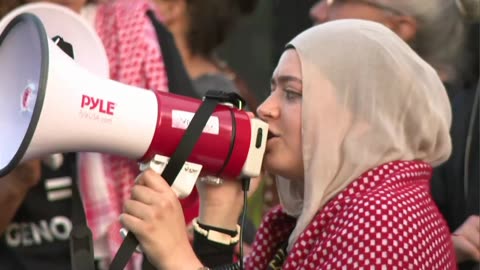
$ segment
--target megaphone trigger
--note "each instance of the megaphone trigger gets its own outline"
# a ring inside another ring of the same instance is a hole
[[[172,189],[176,194],[178,198],[185,198],[190,194],[201,171],[202,165],[189,162],[185,162],[184,165],[171,186]],[[160,155],[155,155],[153,159],[148,162],[140,163],[140,170],[143,171],[150,169],[161,175],[162,174],[170,159],[168,157]],[[125,228],[121,228],[120,233],[123,239],[127,236],[128,232]],[[135,252],[142,253],[141,247],[138,244],[135,249]]]
[[[182,168],[173,182],[171,187],[176,194],[180,199],[187,197],[192,191],[196,181],[200,174],[201,170],[203,166],[202,165],[190,162],[185,162]],[[140,170],[143,171],[150,169],[161,175],[162,174],[170,159],[170,158],[165,156],[159,155],[155,155],[153,159],[148,162],[140,163]]]

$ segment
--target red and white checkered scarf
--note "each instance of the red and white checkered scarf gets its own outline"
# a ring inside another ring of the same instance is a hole
[[[156,34],[150,21],[146,14],[147,10],[154,10],[153,4],[146,0],[115,0],[98,5],[95,20],[95,27],[105,47],[109,61],[111,79],[130,85],[158,91],[167,91],[167,77],[160,48]],[[119,231],[121,227],[118,218],[122,211],[124,201],[130,197],[130,191],[139,172],[139,167],[136,161],[116,156],[104,154],[82,153],[79,157],[80,185],[88,223],[92,231],[94,240],[107,234],[110,260],[117,251],[122,241]],[[198,215],[198,201],[195,191],[190,197],[182,201],[187,223],[194,217]],[[141,256],[135,255],[126,269],[138,269]]]
[[[456,260],[447,225],[431,198],[429,186],[432,168],[429,164],[422,162],[390,162],[367,172],[358,178],[320,210],[304,231],[300,235],[285,258],[278,250],[288,240],[297,220],[286,215],[279,206],[267,214],[257,233],[252,252],[246,260],[246,270],[281,269],[287,270],[298,269],[456,269]]]

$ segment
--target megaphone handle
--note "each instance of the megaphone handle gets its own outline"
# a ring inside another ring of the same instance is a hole
[[[185,164],[193,149],[200,137],[209,119],[219,102],[219,100],[212,97],[206,97],[198,109],[187,128],[175,151],[162,172],[162,177],[172,186]],[[128,232],[117,253],[113,259],[109,269],[112,270],[122,270],[127,263],[130,257],[138,245],[138,241],[132,233]]]
[[[180,199],[187,197],[192,191],[196,181],[200,174],[201,170],[203,166],[202,165],[190,162],[184,162],[183,166],[178,174],[170,185],[173,190]],[[170,158],[165,156],[159,155],[155,155],[153,159],[146,163],[140,163],[140,170],[143,171],[150,169],[161,175],[163,174],[165,168],[169,162]]]

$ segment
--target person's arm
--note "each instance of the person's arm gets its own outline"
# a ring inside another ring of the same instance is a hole
[[[125,201],[124,206],[124,213],[120,215],[120,220],[126,229],[135,234],[148,261],[157,269],[178,269],[193,270],[200,269],[203,265],[197,258],[188,239],[186,228],[181,205],[175,193],[161,176],[153,171],[147,170],[138,177],[135,185],[131,191],[131,199]]]
[[[241,181],[237,179],[223,180],[223,184],[217,186],[197,181],[197,187],[200,197],[200,208],[198,222],[203,227],[208,227],[216,233],[220,232],[224,235],[229,235],[232,237],[238,237],[239,233],[237,224],[243,205],[243,191],[241,187]],[[218,244],[197,233],[193,243],[195,253],[202,263],[209,267],[217,267],[223,265],[227,265],[233,262],[235,248],[235,244]],[[260,178],[252,179],[249,191],[254,191],[258,185]]]
[[[135,234],[141,245],[142,250],[152,264],[159,269],[200,269],[203,265],[193,250],[188,238],[181,205],[175,193],[161,176],[149,170],[141,174],[131,192],[131,199],[126,201],[124,205],[124,212],[120,217],[121,222],[127,229]],[[243,205],[243,194],[239,181],[225,180],[224,184],[217,186],[208,185],[203,183],[198,185],[201,202],[200,216],[198,220],[202,225],[219,228],[231,231],[237,231],[237,221]]]
[[[0,214],[0,234],[3,234],[4,230],[5,230],[21,204],[30,188],[37,184],[40,179],[41,169],[40,161],[34,160],[20,165],[9,174],[1,178],[0,179]]]
[[[238,244],[239,234],[238,230],[228,230],[221,228],[214,227],[202,224],[194,220],[194,229],[193,250],[198,258],[205,266],[212,267],[216,267],[231,264],[233,261],[235,246]],[[225,240],[230,239],[230,243],[220,243],[206,237],[206,233],[213,233],[218,235],[220,233]]]

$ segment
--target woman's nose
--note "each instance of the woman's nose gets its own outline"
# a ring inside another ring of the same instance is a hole
[[[273,99],[273,96],[271,96],[265,100],[258,108],[257,110],[257,114],[259,118],[266,121],[270,119],[274,119],[274,118],[278,117],[279,111]]]

